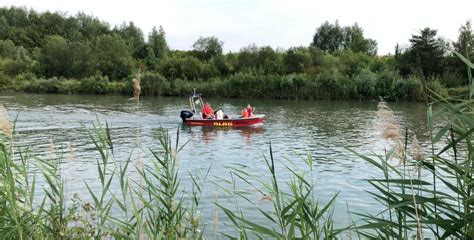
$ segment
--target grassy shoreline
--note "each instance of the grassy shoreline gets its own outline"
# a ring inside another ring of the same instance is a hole
[[[389,74],[377,76],[357,76],[352,78],[337,73],[312,76],[305,74],[275,75],[261,75],[249,73],[233,75],[227,78],[215,78],[204,81],[191,81],[179,79],[169,80],[157,73],[146,72],[141,81],[141,91],[144,96],[184,96],[192,92],[194,88],[205,96],[235,98],[297,99],[336,100],[370,100],[379,99],[379,95],[388,101],[425,101],[426,97],[421,80],[415,77],[404,79]],[[30,74],[19,75],[14,79],[10,79],[4,83],[3,91],[35,93],[82,94],[117,94],[131,96],[133,87],[132,76],[124,81],[112,81],[107,77],[98,75],[78,80],[79,79],[52,78],[48,79],[38,78]],[[436,80],[426,83],[427,88],[439,95],[445,97],[452,96],[467,95],[469,87],[464,87],[447,89]]]

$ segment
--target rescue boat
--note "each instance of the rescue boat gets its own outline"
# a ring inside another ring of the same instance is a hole
[[[189,96],[189,102],[191,110],[185,110],[181,111],[180,116],[183,122],[184,123],[190,126],[201,126],[224,127],[236,127],[255,126],[262,125],[265,121],[265,115],[261,114],[256,114],[250,117],[233,116],[229,115],[225,115],[223,119],[218,119],[212,118],[208,119],[206,118],[202,118],[201,114],[196,109],[202,109],[203,103],[202,99],[201,94],[194,92]]]

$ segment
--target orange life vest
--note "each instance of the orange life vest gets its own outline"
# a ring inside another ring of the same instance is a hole
[[[244,109],[244,111],[243,109],[241,113],[243,118],[245,118],[249,117],[249,113],[248,113],[247,109]]]

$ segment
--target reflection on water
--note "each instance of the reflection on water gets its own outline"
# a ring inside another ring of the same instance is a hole
[[[200,131],[202,135],[200,139],[206,145],[211,144],[216,141],[220,142],[222,141],[226,141],[226,137],[230,134],[235,133],[240,134],[242,139],[243,143],[247,144],[251,144],[251,138],[256,135],[264,133],[264,126],[252,126],[235,128],[223,127],[191,127],[186,125],[182,125],[181,128],[184,131]]]
[[[362,153],[376,152],[381,153],[391,145],[380,136],[382,130],[378,128],[377,102],[310,101],[215,99],[205,99],[228,114],[236,114],[249,103],[256,107],[257,113],[266,114],[266,123],[259,127],[233,128],[191,127],[180,125],[179,111],[187,108],[187,98],[143,98],[138,113],[135,105],[122,96],[41,95],[12,94],[0,96],[0,104],[4,104],[13,119],[18,113],[17,132],[18,147],[30,146],[31,152],[49,159],[54,151],[65,153],[62,165],[64,176],[69,183],[67,192],[85,191],[85,186],[79,183],[83,181],[97,182],[95,162],[99,156],[85,131],[83,126],[90,127],[99,119],[102,123],[108,121],[118,161],[125,161],[132,153],[132,159],[137,150],[135,144],[135,128],[139,119],[143,149],[160,149],[158,137],[162,128],[168,129],[175,140],[178,131],[181,144],[187,142],[186,147],[179,153],[181,181],[185,192],[189,188],[191,181],[187,173],[193,173],[210,168],[209,181],[230,177],[227,167],[235,165],[244,166],[249,171],[264,178],[269,176],[263,156],[268,154],[270,141],[274,151],[279,179],[284,180],[290,175],[283,165],[285,158],[292,159],[297,166],[303,166],[302,157],[309,153],[315,160],[315,168],[314,180],[316,187],[317,198],[324,202],[331,198],[335,193],[340,192],[335,211],[335,219],[343,223],[347,221],[346,202],[353,211],[375,211],[374,202],[365,191],[372,189],[364,179],[380,176],[378,170],[347,151],[347,147]],[[392,103],[391,107],[401,125],[407,127],[416,134],[422,146],[427,146],[427,128],[425,124],[425,110],[422,103]],[[212,193],[218,190],[213,184],[207,184],[202,199],[202,214],[205,225],[210,222],[212,198]],[[144,162],[152,156],[145,150],[143,154]],[[250,216],[256,218],[260,216],[255,212],[249,212]],[[219,221],[224,220],[224,216],[219,215]],[[260,196],[255,196],[256,204]],[[251,192],[255,189],[242,189]]]

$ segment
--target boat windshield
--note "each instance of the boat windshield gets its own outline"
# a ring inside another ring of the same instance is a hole
[[[195,115],[197,113],[196,109],[202,109],[202,108],[204,104],[203,103],[202,98],[200,93],[196,93],[195,88],[193,92],[190,96],[189,99],[190,108]]]

